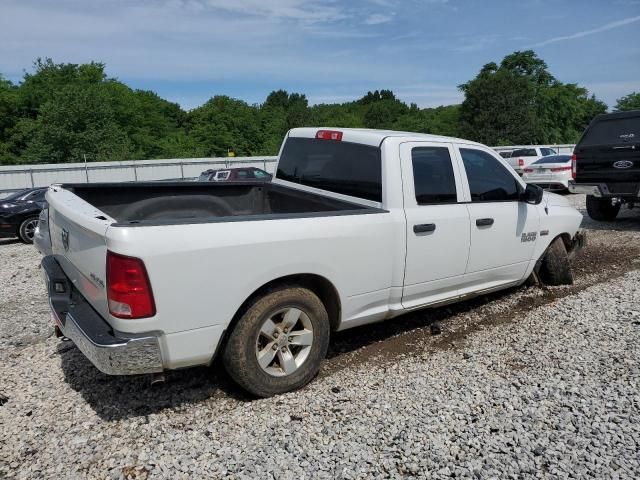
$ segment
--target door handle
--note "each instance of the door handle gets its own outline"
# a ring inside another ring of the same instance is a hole
[[[492,218],[483,218],[479,219],[476,219],[476,225],[480,227],[481,226],[489,226],[493,225],[494,221],[494,219]]]
[[[435,231],[436,227],[437,226],[433,223],[428,223],[430,224],[418,224],[413,226],[413,230],[415,234],[431,232]]]

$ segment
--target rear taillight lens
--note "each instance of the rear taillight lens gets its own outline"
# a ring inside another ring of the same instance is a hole
[[[534,170],[533,169],[525,168],[523,171],[526,173],[533,173]]]
[[[155,305],[150,283],[144,264],[141,259],[121,255],[108,251],[106,270],[108,304],[111,315],[119,318],[130,319],[136,319],[150,317],[156,314]]]
[[[329,130],[318,130],[316,134],[316,139],[331,140],[337,141],[341,141],[343,136],[343,132],[339,131]]]
[[[573,154],[571,160],[572,166],[571,164],[572,175],[572,179],[576,180],[577,164],[577,155],[575,154]]]
[[[555,167],[550,169],[552,173],[553,172],[559,172],[572,170],[572,166],[568,166],[564,167]]]
[[[525,165],[524,159],[520,158],[522,159],[518,159],[518,165],[521,167]]]

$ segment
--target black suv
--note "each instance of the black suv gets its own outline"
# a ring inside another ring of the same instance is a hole
[[[622,205],[626,205],[631,208],[640,201],[640,110],[600,115],[594,118],[583,134],[575,148],[572,163],[573,181],[569,181],[569,190],[574,193],[586,193],[587,212],[592,219],[600,221],[611,221],[615,219]]]

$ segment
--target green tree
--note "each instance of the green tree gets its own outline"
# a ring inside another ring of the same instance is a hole
[[[259,109],[244,102],[225,96],[215,96],[202,106],[190,112],[188,132],[193,139],[201,156],[226,156],[229,149],[233,149],[239,156],[248,156],[257,154],[261,149],[261,143]]]
[[[6,80],[0,74],[0,164],[5,163],[13,163],[17,160],[17,156],[12,152],[8,142],[11,130],[20,119],[18,112],[17,89],[10,81]]]
[[[587,90],[574,84],[562,84],[549,72],[545,62],[531,50],[507,55],[499,65],[492,63],[486,64],[475,78],[459,87],[465,93],[465,99],[460,107],[460,130],[461,136],[492,145],[562,143],[575,141],[593,116],[606,110],[606,105],[588,94]]]
[[[640,93],[636,92],[633,92],[629,94],[618,99],[614,108],[615,111],[619,111],[640,110]]]
[[[23,126],[27,132],[31,129],[32,135],[26,142],[21,159],[26,163],[57,163],[82,161],[85,154],[91,161],[123,160],[131,158],[133,150],[131,142],[124,131],[117,123],[110,97],[100,85],[82,88],[76,85],[70,85],[60,89],[55,97],[40,106],[38,118]]]

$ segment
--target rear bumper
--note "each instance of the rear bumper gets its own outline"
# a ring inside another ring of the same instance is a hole
[[[612,190],[615,185],[613,183],[611,188],[605,183],[579,184],[570,179],[568,188],[571,193],[577,193],[591,195],[597,197],[635,197],[640,196],[640,184],[634,186],[635,187],[624,193]]]
[[[105,374],[116,375],[128,375],[161,372],[164,368],[157,334],[152,332],[133,335],[115,331],[90,305],[78,291],[74,288],[53,256],[45,256],[41,263],[42,273],[47,288],[53,319],[63,335],[71,340],[93,365]]]
[[[567,190],[568,186],[567,186],[566,182],[558,181],[553,181],[545,180],[547,181],[530,180],[526,180],[526,183],[531,184],[537,185],[546,190],[553,191],[563,191]]]

